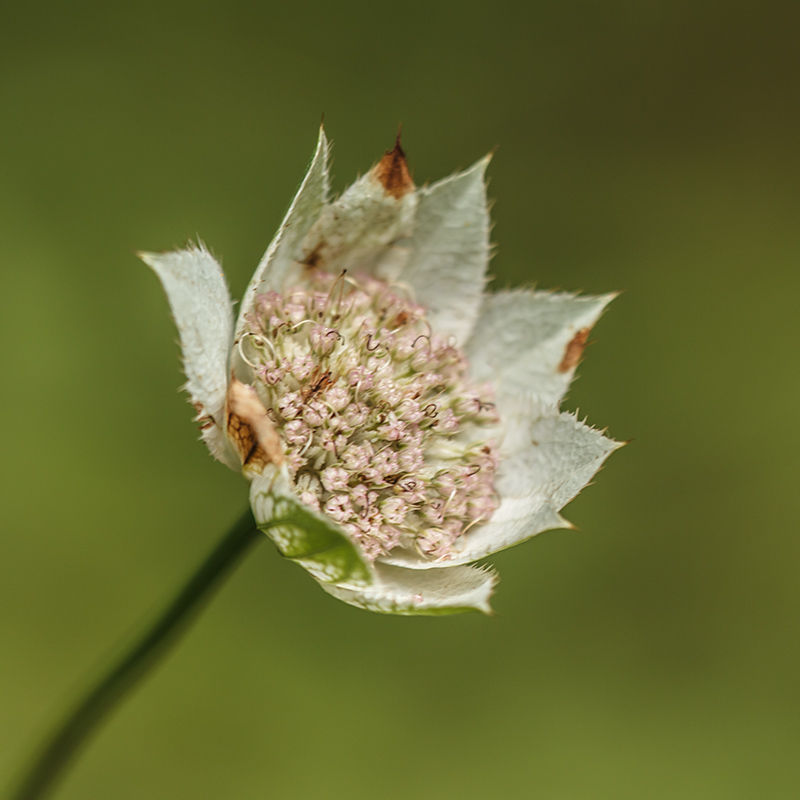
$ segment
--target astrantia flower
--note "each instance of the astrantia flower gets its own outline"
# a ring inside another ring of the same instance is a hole
[[[221,267],[203,246],[166,254],[141,254],[164,284],[180,336],[189,393],[210,453],[251,481],[250,499],[256,521],[284,555],[305,567],[330,594],[354,605],[381,612],[408,614],[453,612],[473,608],[488,612],[495,574],[470,563],[550,529],[569,526],[558,511],[581,490],[617,444],[558,409],[592,327],[613,295],[594,297],[522,290],[483,294],[490,249],[484,174],[489,158],[432,186],[414,188],[400,144],[336,200],[328,200],[328,143],[322,131],[313,161],[282,225],[253,276],[236,321]]]

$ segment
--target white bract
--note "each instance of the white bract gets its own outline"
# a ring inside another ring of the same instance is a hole
[[[328,144],[323,131],[305,179],[247,289],[237,322],[221,267],[202,245],[171,253],[140,255],[163,282],[179,332],[189,392],[205,442],[215,457],[251,480],[250,499],[256,522],[285,556],[301,564],[330,594],[356,606],[387,613],[433,614],[475,609],[488,612],[496,575],[471,563],[551,528],[570,527],[558,512],[583,488],[617,444],[559,409],[591,329],[613,295],[594,297],[524,290],[484,294],[490,247],[484,174],[489,159],[430,186],[415,188],[399,144],[337,200],[329,201]]]

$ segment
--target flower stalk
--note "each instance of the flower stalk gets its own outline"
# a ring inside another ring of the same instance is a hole
[[[163,611],[98,681],[54,730],[8,797],[8,800],[40,800],[50,794],[76,755],[108,715],[153,669],[175,644],[191,622],[231,570],[263,535],[257,528],[252,513],[248,508]]]

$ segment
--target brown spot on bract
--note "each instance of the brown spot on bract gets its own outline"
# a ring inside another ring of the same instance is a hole
[[[586,327],[579,330],[566,346],[563,358],[558,367],[558,372],[563,373],[567,372],[576,367],[580,361],[583,353],[586,346],[590,328]]]
[[[318,243],[308,256],[302,261],[303,265],[311,269],[320,266],[322,259],[323,243]]]
[[[234,378],[231,382],[228,392],[228,416],[227,431],[229,439],[239,453],[244,468],[249,468],[260,472],[268,464],[280,465],[285,460],[280,438],[265,408],[252,387],[246,385]]]
[[[228,436],[240,455],[243,465],[247,463],[253,454],[257,446],[256,438],[251,426],[236,414],[230,413],[228,419]]]
[[[399,132],[393,150],[387,151],[382,159],[373,169],[373,175],[382,185],[387,193],[398,200],[410,192],[414,190],[415,186],[409,172],[405,154],[400,144],[400,135]]]

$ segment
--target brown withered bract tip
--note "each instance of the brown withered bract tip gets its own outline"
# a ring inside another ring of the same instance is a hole
[[[590,328],[586,327],[579,330],[566,346],[563,358],[558,368],[559,372],[564,373],[576,367],[580,360],[587,343],[588,336],[590,332]]]
[[[269,463],[278,466],[283,463],[284,455],[280,439],[263,405],[252,388],[233,378],[229,386],[227,398],[228,415],[227,432],[230,440],[238,451],[244,467],[261,471]]]
[[[408,193],[413,191],[415,187],[409,171],[405,155],[400,142],[400,131],[398,131],[395,146],[391,151],[387,151],[381,160],[373,169],[373,174],[382,185],[387,193],[398,200]]]

